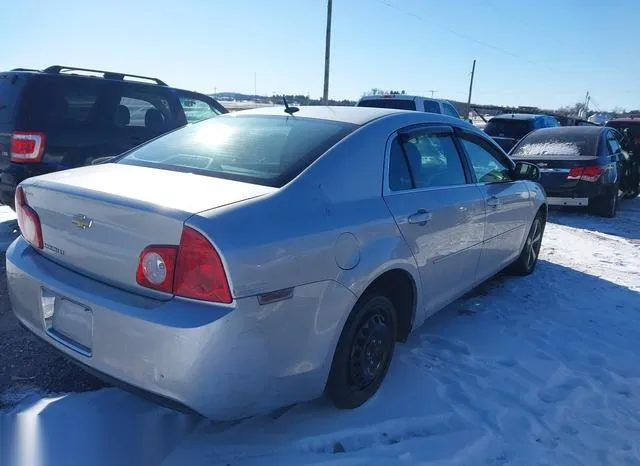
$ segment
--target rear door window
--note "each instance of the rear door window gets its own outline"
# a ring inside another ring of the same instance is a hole
[[[440,114],[441,112],[439,103],[435,101],[425,99],[424,102],[424,111],[429,113],[433,113]]]
[[[621,152],[621,147],[617,139],[612,131],[608,131],[607,136],[607,146],[610,154],[617,154]]]

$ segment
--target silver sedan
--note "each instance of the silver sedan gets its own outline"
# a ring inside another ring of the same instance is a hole
[[[340,408],[356,408],[376,393],[386,374],[397,342],[405,339],[432,314],[504,268],[525,276],[535,268],[547,214],[544,192],[536,182],[540,173],[534,165],[512,162],[488,136],[462,120],[427,113],[356,107],[310,107],[297,109],[268,108],[225,115],[179,129],[104,164],[54,173],[24,181],[16,193],[16,209],[22,234],[6,252],[8,283],[14,313],[26,328],[92,372],[170,405],[220,420],[236,419],[326,395]]]

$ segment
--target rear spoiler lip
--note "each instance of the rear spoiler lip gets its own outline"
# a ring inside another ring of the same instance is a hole
[[[597,156],[589,156],[581,155],[577,156],[573,155],[530,155],[524,156],[520,155],[515,155],[511,154],[510,157],[515,160],[522,161],[530,161],[535,164],[536,162],[543,161],[583,161],[587,162],[601,159]]]

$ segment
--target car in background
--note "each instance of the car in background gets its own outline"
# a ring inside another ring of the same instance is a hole
[[[338,408],[356,408],[373,396],[386,376],[397,341],[403,341],[431,315],[506,267],[516,275],[530,275],[536,266],[547,215],[544,192],[536,182],[540,172],[534,164],[514,163],[487,135],[463,120],[428,113],[353,107],[289,107],[240,111],[190,125],[147,143],[102,166],[90,166],[25,180],[18,188],[18,220],[22,234],[6,252],[8,290],[15,315],[28,330],[90,370],[174,406],[190,409],[215,420],[238,419],[327,395]]]
[[[538,129],[559,126],[559,122],[553,117],[548,115],[511,113],[498,115],[490,119],[485,126],[483,130],[490,136],[508,153],[518,141],[531,132]]]
[[[455,107],[449,102],[445,100],[402,94],[387,94],[381,95],[363,96],[356,105],[357,107],[382,108],[405,110],[422,111],[429,113],[442,114],[455,118],[462,119]]]
[[[159,79],[104,71],[58,66],[53,66],[41,71],[19,69],[0,73],[0,202],[13,207],[16,186],[22,181],[30,177],[90,164],[95,160],[117,155],[169,131],[187,124],[227,112],[225,108],[209,96],[170,87]]]
[[[614,217],[617,210],[620,192],[629,186],[628,172],[629,158],[622,146],[622,135],[613,128],[598,126],[575,126],[539,129],[528,134],[511,150],[510,155],[514,160],[535,163],[540,169],[541,175],[540,184],[545,188],[549,205],[589,207],[594,213],[607,217]]]
[[[623,147],[629,153],[631,161],[630,166],[630,176],[632,179],[630,182],[631,187],[630,197],[637,197],[640,193],[640,116],[630,116],[632,117],[621,118],[610,120],[606,122],[606,126],[614,128],[621,132],[624,136]]]

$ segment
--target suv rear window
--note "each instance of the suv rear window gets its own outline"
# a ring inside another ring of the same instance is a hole
[[[416,110],[416,106],[415,101],[406,99],[398,99],[390,98],[388,99],[367,99],[361,100],[358,104],[359,107],[364,107],[383,108],[405,110]]]
[[[7,123],[11,122],[15,113],[15,107],[24,79],[15,74],[6,73],[4,74],[0,74],[0,123]]]
[[[311,163],[337,142],[356,129],[358,125],[325,120],[271,116],[249,116],[223,115],[182,128],[136,149],[121,158],[119,163],[195,173],[274,187],[281,187],[300,173]]]
[[[533,130],[533,120],[505,119],[500,119],[492,118],[487,124],[484,129],[485,133],[494,137],[502,137],[514,139],[520,139]]]
[[[522,140],[518,146],[512,151],[511,155],[515,157],[542,156],[596,156],[599,137],[600,132],[593,132],[567,133],[555,132],[552,134],[544,130],[538,131],[532,133]]]

